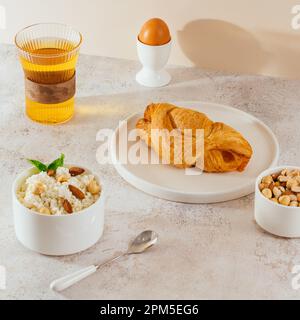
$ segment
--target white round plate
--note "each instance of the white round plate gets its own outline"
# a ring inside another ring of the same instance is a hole
[[[237,109],[230,107],[213,103],[197,102],[173,102],[176,105],[196,110],[204,113],[215,122],[223,122],[231,126],[240,132],[250,143],[254,151],[253,156],[245,171],[241,173],[237,172],[213,174],[214,173],[204,173],[200,175],[186,175],[185,170],[179,169],[169,165],[157,164],[126,164],[120,161],[119,148],[119,135],[120,127],[116,129],[111,146],[111,157],[114,165],[119,174],[128,182],[137,188],[151,195],[168,200],[187,203],[214,203],[232,200],[254,193],[256,177],[263,171],[276,165],[279,157],[279,147],[277,139],[271,130],[262,122],[251,115]],[[127,130],[129,131],[135,128],[138,119],[143,118],[143,113],[133,115],[127,119]],[[148,149],[152,157],[158,157],[153,150],[143,143],[142,147]],[[128,142],[128,150],[136,142]]]

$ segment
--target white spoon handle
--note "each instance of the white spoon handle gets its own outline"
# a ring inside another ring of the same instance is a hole
[[[50,288],[55,291],[60,292],[72,286],[82,280],[95,273],[98,269],[95,265],[85,268],[75,272],[74,273],[56,280],[54,281],[50,284]]]
[[[50,284],[50,288],[55,291],[60,292],[72,286],[82,280],[95,273],[100,268],[118,260],[124,256],[129,255],[129,253],[125,253],[125,254],[120,255],[109,260],[97,266],[93,265],[87,268],[85,268],[75,272],[74,273],[56,280],[54,281]]]

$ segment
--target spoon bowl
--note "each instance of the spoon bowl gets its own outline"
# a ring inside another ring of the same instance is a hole
[[[127,252],[127,254],[140,254],[142,253],[157,243],[158,239],[158,235],[156,232],[148,230],[143,232],[135,238],[135,240],[131,243]]]

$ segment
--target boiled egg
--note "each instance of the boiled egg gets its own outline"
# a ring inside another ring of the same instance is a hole
[[[171,38],[170,32],[167,24],[161,19],[157,18],[153,18],[153,19],[148,20],[143,26],[139,35],[139,41],[147,45],[153,46],[157,46],[164,45],[170,42]]]

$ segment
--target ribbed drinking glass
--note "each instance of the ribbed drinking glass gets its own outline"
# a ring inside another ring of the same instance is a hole
[[[74,99],[76,88],[76,71],[75,71],[82,39],[82,35],[70,27],[62,24],[50,23],[31,25],[21,31],[15,36],[15,41],[20,59],[25,75],[26,113],[32,120],[45,124],[56,124],[68,121],[74,115]]]

